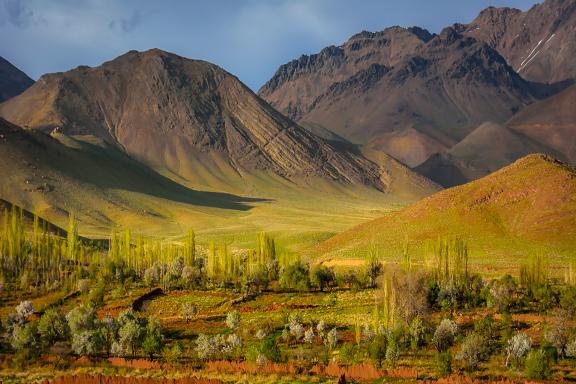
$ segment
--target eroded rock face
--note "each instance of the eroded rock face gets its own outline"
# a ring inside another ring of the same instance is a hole
[[[2,102],[20,94],[34,83],[34,81],[4,58],[0,57],[0,102]]]
[[[215,65],[206,62],[186,59],[160,50],[152,50],[145,52],[132,51],[96,68],[80,67],[68,72],[45,75],[25,93],[0,106],[0,114],[9,120],[24,127],[52,131],[56,128],[66,135],[91,135],[117,146],[133,157],[155,168],[166,169],[176,174],[192,169],[198,164],[202,164],[215,174],[221,171],[218,166],[220,160],[240,174],[257,170],[270,170],[287,179],[318,177],[346,183],[361,183],[383,190],[380,168],[362,156],[341,148],[336,148],[324,140],[310,133],[276,111],[252,92],[236,78]]]
[[[537,4],[525,12],[516,9],[491,7],[485,10],[470,24],[460,26],[462,33],[485,42],[498,51],[521,76],[528,80],[547,83],[553,83],[572,79],[576,79],[576,62],[574,58],[576,54],[576,0],[547,0],[541,4]]]
[[[438,151],[450,148],[486,120],[504,122],[519,109],[542,96],[542,88],[536,89],[520,77],[494,48],[484,42],[462,33],[461,25],[444,29],[438,36],[417,28],[407,29],[396,27],[375,33],[363,32],[354,36],[341,47],[329,47],[316,55],[304,56],[281,67],[276,74],[258,93],[282,112],[295,119],[325,126],[351,141],[384,151],[411,166],[416,166]]]

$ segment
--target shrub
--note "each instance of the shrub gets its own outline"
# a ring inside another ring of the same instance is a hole
[[[100,282],[91,290],[90,290],[88,299],[91,306],[96,307],[96,308],[101,307],[104,305],[105,290],[104,282]]]
[[[400,356],[400,351],[398,343],[395,338],[391,338],[388,343],[386,350],[386,360],[392,364],[393,366],[399,360]]]
[[[311,273],[312,277],[312,281],[315,285],[319,287],[322,292],[326,286],[328,287],[334,284],[336,278],[335,274],[333,270],[327,267],[322,265],[318,265],[313,269]]]
[[[531,348],[532,344],[532,340],[527,334],[523,333],[518,333],[511,338],[508,342],[506,350],[507,357],[506,358],[506,367],[511,361],[517,366],[519,366],[523,358],[527,355]]]
[[[472,333],[465,338],[456,357],[458,360],[462,360],[467,370],[471,371],[475,369],[478,365],[486,356],[486,351],[485,342],[483,337],[476,333]]]
[[[162,332],[162,328],[158,320],[154,319],[150,319],[147,324],[143,341],[142,342],[142,348],[145,353],[149,355],[150,359],[153,359],[154,355],[162,352],[164,345],[164,338]]]
[[[273,362],[281,362],[281,353],[279,348],[277,344],[276,337],[272,336],[263,342],[261,349],[261,354],[265,356],[269,360]]]
[[[436,354],[435,363],[436,370],[438,374],[442,377],[450,375],[452,372],[452,357],[449,351],[444,351]]]
[[[235,311],[229,312],[226,317],[226,324],[230,329],[234,330],[238,328],[240,324],[240,314],[236,309]]]
[[[569,328],[565,321],[561,321],[550,325],[546,331],[544,336],[546,341],[547,341],[559,351],[562,357],[566,357],[566,348],[573,333],[572,329]]]
[[[456,336],[458,332],[458,327],[456,323],[452,320],[448,319],[444,319],[437,328],[434,334],[432,342],[436,349],[440,352],[446,351],[454,342]]]
[[[73,335],[74,334],[80,331],[85,330],[93,330],[96,326],[97,319],[95,311],[82,305],[71,310],[66,316],[67,321],[71,331]]]
[[[91,357],[96,355],[103,350],[105,343],[103,335],[99,330],[79,330],[73,334],[72,341],[71,345],[73,350],[77,355],[82,356],[87,356]]]
[[[377,334],[373,339],[369,346],[369,354],[370,358],[375,366],[379,368],[381,367],[382,363],[386,356],[387,346],[387,340],[386,336],[382,334]]]
[[[426,327],[424,323],[421,318],[417,316],[411,321],[409,329],[410,338],[410,342],[412,349],[416,350],[417,349],[424,344],[426,333]]]
[[[326,343],[328,347],[332,350],[333,349],[337,346],[339,339],[339,335],[337,330],[335,326],[331,331],[328,332],[326,339]]]
[[[358,348],[353,344],[349,343],[345,343],[339,350],[338,360],[341,365],[350,365],[355,364],[357,360]]]
[[[307,343],[312,344],[315,342],[316,336],[312,327],[311,327],[305,331],[304,336],[304,342]]]
[[[34,310],[33,305],[31,301],[22,301],[17,305],[15,309],[16,315],[20,317],[21,319],[25,319],[34,313]]]
[[[495,308],[499,312],[501,313],[508,310],[512,302],[513,295],[516,288],[516,284],[514,280],[511,276],[508,275],[498,280],[493,281],[490,286],[490,295],[488,299],[488,305]]]
[[[280,286],[285,289],[294,290],[302,292],[310,290],[310,282],[308,270],[306,266],[299,262],[297,262],[286,267],[280,279]]]
[[[53,308],[49,308],[42,316],[38,324],[38,331],[40,335],[42,343],[46,346],[48,346],[58,341],[65,341],[69,338],[70,330],[64,314]]]
[[[548,378],[551,374],[550,364],[550,360],[546,353],[542,348],[537,350],[531,350],[528,354],[525,364],[525,373],[527,378],[540,380]]]
[[[183,352],[183,348],[180,342],[175,342],[169,347],[167,346],[164,348],[163,355],[164,360],[172,364],[173,364],[177,363],[178,359],[182,356]]]
[[[181,313],[182,315],[185,319],[187,323],[191,320],[198,314],[198,310],[196,306],[192,303],[189,302],[185,303],[181,306]]]

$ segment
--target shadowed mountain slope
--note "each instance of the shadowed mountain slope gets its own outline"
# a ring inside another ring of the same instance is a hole
[[[34,83],[34,81],[4,58],[0,57],[0,102],[2,102],[20,94]]]
[[[489,122],[481,125],[472,132],[465,138],[447,151],[432,156],[427,161],[415,168],[419,173],[444,186],[449,187],[465,183],[469,181],[478,179],[502,168],[525,156],[535,153],[547,153],[565,161],[568,160],[560,152],[503,125]]]

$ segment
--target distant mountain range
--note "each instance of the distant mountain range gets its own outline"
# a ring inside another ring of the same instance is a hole
[[[355,204],[354,199],[383,202],[392,197],[412,201],[438,190],[437,186],[391,158],[376,155],[371,161],[353,146],[317,136],[276,111],[233,76],[215,65],[154,49],[146,52],[131,51],[98,67],[79,67],[68,72],[45,75],[23,93],[0,104],[4,141],[0,155],[3,164],[12,164],[1,169],[7,181],[0,188],[0,197],[62,221],[68,211],[82,212],[79,216],[95,229],[121,223],[150,221],[148,227],[156,227],[176,214],[170,205],[185,204],[188,210],[205,212],[188,221],[193,225],[200,218],[206,223],[206,210],[217,216],[228,210],[231,217],[254,206],[255,202],[292,202],[292,211],[298,207],[295,201],[323,199],[327,207],[318,208],[320,212],[335,212],[344,201]],[[127,197],[119,191],[141,194]]]
[[[432,209],[422,217],[447,207],[443,198],[464,199],[480,185],[487,191],[517,179],[511,170],[525,169],[528,174],[506,198],[513,202],[530,183],[541,183],[538,172],[563,170],[550,187],[566,193],[560,179],[571,189],[574,170],[557,162],[576,163],[576,0],[548,0],[525,12],[507,8],[487,8],[470,25],[456,24],[435,35],[423,29],[394,27],[378,32],[359,32],[341,46],[330,46],[313,55],[301,57],[286,64],[255,94],[233,75],[208,62],[188,59],[157,49],[142,52],[132,51],[94,68],[83,66],[61,73],[45,74],[36,83],[4,59],[0,60],[0,166],[0,199],[39,212],[61,226],[70,212],[77,212],[88,232],[99,236],[113,226],[138,226],[154,233],[177,235],[188,225],[208,231],[256,232],[264,229],[306,238],[307,245],[356,224],[427,197],[440,189],[483,179],[464,188],[442,192],[418,204]],[[397,240],[404,222],[387,219],[374,225]],[[539,204],[550,203],[551,191],[533,196]],[[504,226],[506,231],[530,231],[528,221],[521,227]],[[560,208],[571,219],[574,208],[568,203]],[[523,162],[498,171],[524,156]],[[543,206],[542,212],[552,214],[551,207]],[[413,207],[403,212],[424,212]]]
[[[455,157],[471,170],[460,177],[455,174],[445,186],[463,182],[479,177],[536,149],[570,158],[569,150],[542,140],[534,132],[528,136],[539,143],[523,140],[525,148],[515,139],[515,149],[496,155],[502,160],[495,162],[486,157],[486,164],[482,165],[483,155],[480,151],[472,163],[455,155],[461,150],[453,147],[472,134],[460,147],[468,146],[480,136],[477,128],[488,122],[504,124],[527,106],[550,97],[569,86],[576,78],[576,0],[549,0],[525,12],[507,8],[487,8],[469,25],[456,24],[435,35],[422,29],[393,27],[380,32],[362,32],[352,37],[341,46],[331,46],[314,55],[301,57],[281,66],[273,77],[260,89],[259,94],[277,109],[300,122],[323,127],[355,143],[387,153],[410,166],[426,171],[441,158]],[[423,173],[441,183],[446,178],[436,178],[434,172]],[[556,136],[549,131],[545,136]],[[549,104],[542,102],[539,108]]]

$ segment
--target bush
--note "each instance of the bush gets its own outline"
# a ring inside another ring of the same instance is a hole
[[[369,355],[374,365],[379,368],[381,367],[382,363],[386,356],[387,346],[387,340],[386,336],[382,334],[377,334],[372,340],[369,346]]]
[[[290,290],[294,290],[302,292],[310,290],[310,282],[308,270],[306,266],[299,262],[297,262],[286,267],[280,279],[280,284],[282,288]]]
[[[226,319],[226,324],[230,329],[234,330],[238,328],[240,324],[240,313],[237,311],[232,311],[227,314]]]
[[[523,333],[518,333],[511,338],[508,342],[506,350],[507,357],[506,358],[506,367],[511,362],[513,362],[515,366],[519,366],[523,358],[527,355],[531,348],[532,342],[531,338],[527,334]]]
[[[333,270],[327,267],[322,265],[318,265],[313,269],[311,274],[312,276],[312,281],[315,285],[319,287],[322,292],[325,288],[333,285],[336,279],[335,274]]]
[[[69,338],[70,330],[68,324],[64,315],[54,308],[52,308],[45,311],[38,323],[38,331],[40,335],[42,343],[46,346],[48,346],[58,341],[65,341]]]
[[[434,334],[432,342],[436,348],[438,352],[442,352],[447,350],[454,342],[456,336],[458,332],[458,327],[456,323],[452,320],[448,319],[444,319],[437,328]]]
[[[549,326],[545,333],[545,340],[547,341],[559,351],[562,357],[566,357],[566,348],[569,342],[573,332],[564,321],[560,321]]]
[[[530,351],[526,359],[525,368],[525,373],[527,378],[540,380],[548,378],[551,375],[550,360],[546,353],[543,349],[539,349]]]
[[[508,275],[498,280],[493,281],[490,286],[490,295],[488,299],[488,306],[493,307],[500,313],[509,310],[512,303],[513,295],[516,289],[516,284],[514,280],[511,276]]]
[[[436,363],[436,370],[438,374],[442,377],[449,376],[452,372],[452,357],[449,351],[443,351],[445,352],[440,352],[436,354],[435,365]]]
[[[269,360],[273,362],[281,362],[281,353],[279,348],[277,344],[276,337],[272,336],[264,341],[261,347],[261,355],[265,356]]]
[[[340,349],[338,358],[340,365],[351,365],[357,362],[358,349],[356,345],[349,343],[345,343]]]
[[[485,341],[483,337],[476,333],[472,333],[465,338],[456,357],[458,360],[462,360],[467,370],[471,371],[476,369],[478,365],[486,356],[486,352]]]

